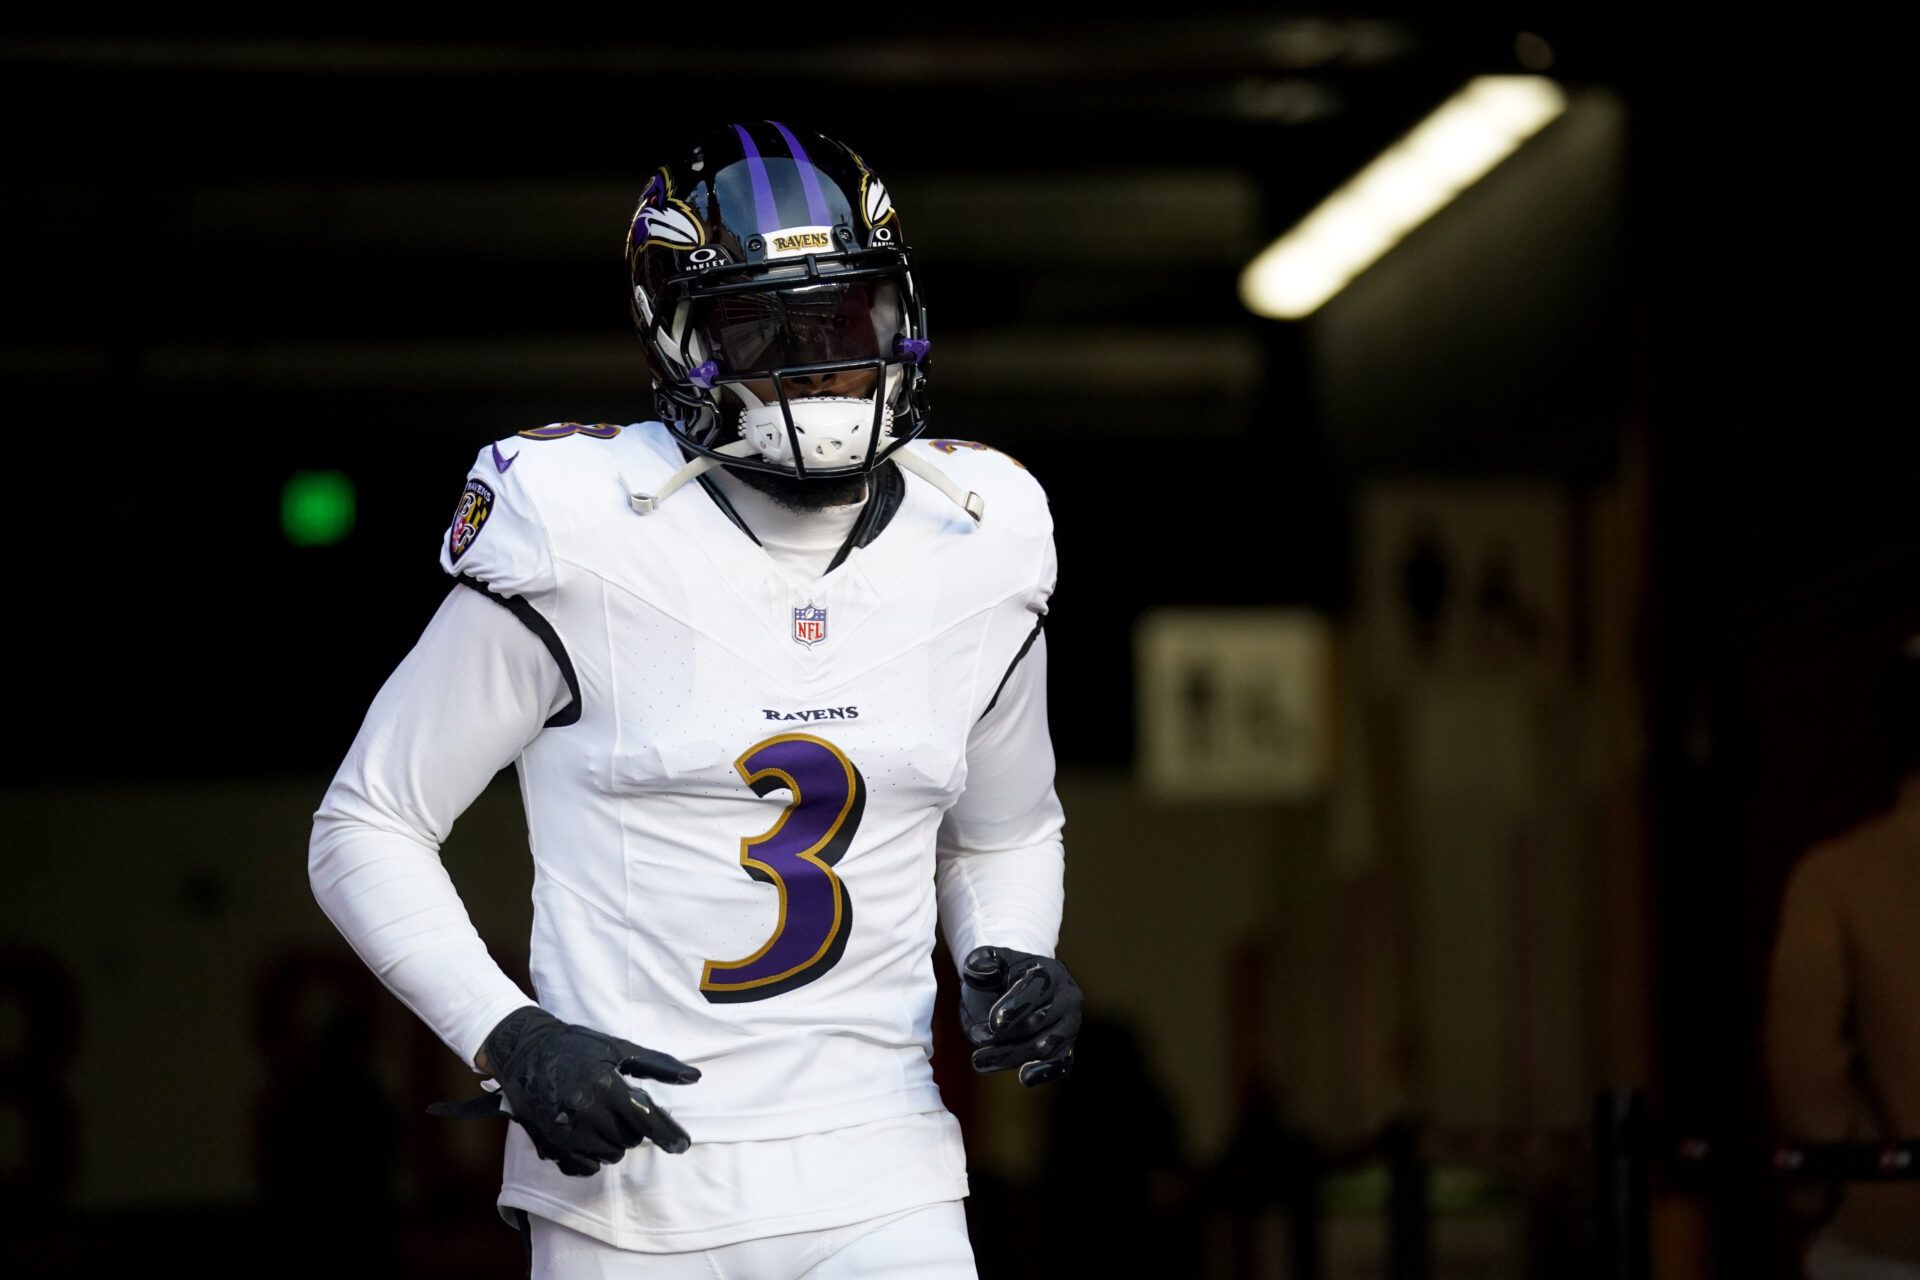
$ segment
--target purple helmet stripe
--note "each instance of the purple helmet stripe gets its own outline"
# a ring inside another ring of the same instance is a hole
[[[815,168],[799,140],[782,122],[768,121],[780,134],[789,148],[798,168],[806,196],[809,221],[811,225],[821,226],[828,225],[831,219],[827,204],[819,183]]]
[[[775,197],[765,162],[746,127],[734,123],[732,127],[740,139],[748,164],[755,202],[757,230],[768,233],[781,226]]]

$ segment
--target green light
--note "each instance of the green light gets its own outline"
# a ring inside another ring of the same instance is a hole
[[[303,471],[292,474],[283,488],[281,510],[283,531],[290,542],[298,546],[334,545],[344,540],[351,531],[355,517],[355,489],[350,479],[340,471]]]

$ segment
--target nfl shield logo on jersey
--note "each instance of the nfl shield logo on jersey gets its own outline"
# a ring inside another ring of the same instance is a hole
[[[793,637],[795,641],[809,648],[825,640],[827,635],[827,609],[813,606],[811,600],[807,605],[793,609]]]

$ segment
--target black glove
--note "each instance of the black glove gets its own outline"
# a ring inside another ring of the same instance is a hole
[[[466,1117],[504,1113],[524,1127],[540,1157],[554,1161],[566,1175],[588,1176],[621,1159],[626,1150],[650,1138],[663,1150],[677,1155],[691,1145],[687,1133],[643,1091],[625,1082],[621,1073],[684,1085],[700,1079],[700,1071],[665,1054],[583,1026],[567,1023],[531,1004],[507,1016],[488,1036],[483,1048],[501,1086],[498,1092],[462,1103],[436,1103],[428,1108],[431,1114]]]
[[[1018,1066],[1020,1083],[1030,1087],[1065,1077],[1072,1070],[1074,1043],[1081,1026],[1082,992],[1064,965],[1057,960],[1002,947],[982,946],[969,953],[963,966],[960,999],[961,1021],[969,1043],[976,1047],[971,1060],[975,1070],[984,1074]]]

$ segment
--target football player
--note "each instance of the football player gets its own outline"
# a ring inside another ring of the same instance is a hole
[[[626,238],[632,306],[655,386],[658,421],[539,426],[480,449],[438,554],[454,585],[418,643],[381,690],[316,815],[308,865],[321,907],[383,982],[483,1077],[482,1096],[439,1112],[510,1116],[500,1212],[525,1232],[534,1277],[973,1277],[960,1201],[967,1189],[960,1133],[930,1074],[936,919],[957,962],[973,1068],[1040,1085],[1071,1070],[1081,992],[1054,953],[1062,906],[1062,823],[1046,716],[1044,619],[1056,574],[1050,511],[1039,483],[1008,455],[967,441],[924,439],[931,354],[924,303],[891,194],[863,159],[838,141],[779,121],[722,127],[649,176]],[[499,768],[516,763],[534,863],[531,1000],[492,962],[437,855],[451,825]]]

